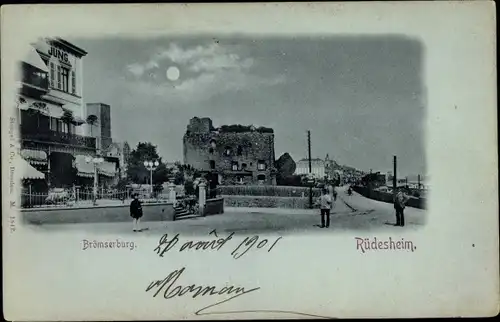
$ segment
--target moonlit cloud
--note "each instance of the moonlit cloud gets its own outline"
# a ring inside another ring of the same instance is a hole
[[[282,84],[286,82],[285,76],[279,76],[271,78],[266,78],[254,75],[248,75],[226,71],[220,71],[216,73],[202,73],[195,77],[186,79],[177,84],[147,81],[124,82],[127,91],[139,92],[142,94],[155,96],[169,101],[188,102],[197,102],[209,99],[215,95],[227,92],[244,90],[251,91],[263,86],[272,86]]]
[[[215,43],[212,43],[206,46],[199,45],[191,48],[184,49],[176,44],[172,42],[167,50],[163,50],[156,54],[156,59],[161,60],[167,58],[175,63],[184,64],[195,61],[202,58],[207,57],[213,57],[227,53],[226,50],[221,46]]]
[[[252,57],[243,57],[235,52],[231,52],[229,48],[213,43],[204,46],[200,45],[184,48],[172,42],[167,49],[161,49],[151,56],[149,60],[143,63],[134,63],[127,66],[127,71],[136,77],[132,86],[137,86],[143,91],[149,91],[153,95],[168,95],[169,99],[176,98],[184,101],[189,100],[202,100],[225,91],[251,89],[262,85],[271,86],[284,83],[286,78],[282,75],[270,78],[251,73],[255,62]],[[153,80],[161,82],[153,71],[165,69],[171,64],[177,64],[180,70],[188,70],[191,74],[181,79],[175,84],[150,83]],[[183,97],[177,94],[189,95]],[[149,77],[144,78],[149,72]]]
[[[127,66],[127,70],[131,73],[137,77],[144,75],[145,69],[141,64],[135,63],[136,64],[131,64]]]

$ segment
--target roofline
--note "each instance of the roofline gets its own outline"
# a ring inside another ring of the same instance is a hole
[[[95,102],[91,103],[84,103],[87,105],[103,105],[111,107],[110,106],[110,104],[99,102]]]
[[[81,57],[85,56],[89,53],[88,52],[81,48],[61,38],[57,37],[55,38],[50,40],[61,45],[65,47],[75,54]]]
[[[319,158],[311,158],[311,161],[319,161],[324,162],[324,160]],[[309,159],[307,158],[303,158],[303,159],[298,160],[300,161],[309,161]]]

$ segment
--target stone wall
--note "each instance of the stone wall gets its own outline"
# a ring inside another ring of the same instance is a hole
[[[309,209],[309,198],[295,197],[281,197],[259,196],[224,196],[224,202],[225,206],[230,207],[251,207],[274,208],[279,208],[302,209]]]
[[[123,222],[132,221],[129,210],[129,205],[116,206],[71,208],[67,207],[56,208],[24,209],[20,211],[22,218],[24,224],[56,224],[79,223]],[[143,216],[141,220],[146,221],[172,221],[174,218],[174,209],[172,203],[163,203],[161,204],[143,204]]]
[[[379,191],[375,191],[371,190],[366,187],[357,186],[353,186],[353,190],[365,197],[375,200],[384,202],[389,203],[393,203],[393,197],[392,193],[383,192]],[[415,208],[425,209],[426,203],[426,198],[416,198],[412,197],[407,201],[407,206]]]
[[[243,177],[243,182],[258,182],[260,175],[265,177],[264,184],[276,184],[275,180],[274,165],[275,158],[274,145],[274,133],[262,133],[257,131],[241,132],[219,132],[215,131],[201,132],[194,132],[188,130],[183,138],[184,154],[184,163],[204,171],[208,171],[212,170],[211,163],[213,163],[216,171],[222,175],[223,183],[235,183],[239,177]],[[260,160],[265,163],[265,170],[259,170],[258,165]],[[237,164],[238,170],[233,170],[233,163]],[[231,151],[229,155],[226,154],[228,147]]]
[[[188,127],[187,127],[189,131],[194,132],[209,132],[212,128],[212,121],[211,119],[206,117],[202,118],[195,117],[190,120]]]
[[[208,216],[218,214],[223,214],[224,212],[224,199],[222,198],[215,198],[213,199],[207,199],[206,202],[204,209],[204,216]]]

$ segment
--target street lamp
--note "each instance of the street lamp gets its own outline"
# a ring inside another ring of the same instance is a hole
[[[98,164],[99,164],[105,161],[104,160],[103,158],[99,156],[95,157],[87,156],[84,160],[88,163],[92,163],[94,167],[94,178],[93,195],[93,199],[94,197],[93,203],[96,204],[97,198],[98,178],[98,170],[97,172]]]
[[[143,163],[147,170],[148,169],[150,171],[150,175],[151,193],[151,197],[153,193],[152,175],[153,171],[159,166],[159,161],[157,160],[155,161],[144,161],[144,163]]]

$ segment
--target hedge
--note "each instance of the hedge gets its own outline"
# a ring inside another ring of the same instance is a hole
[[[258,196],[291,197],[309,197],[309,187],[283,186],[261,185],[225,185],[223,186],[219,186],[220,194],[226,196]],[[312,188],[313,197],[321,197],[321,189],[317,188]]]

